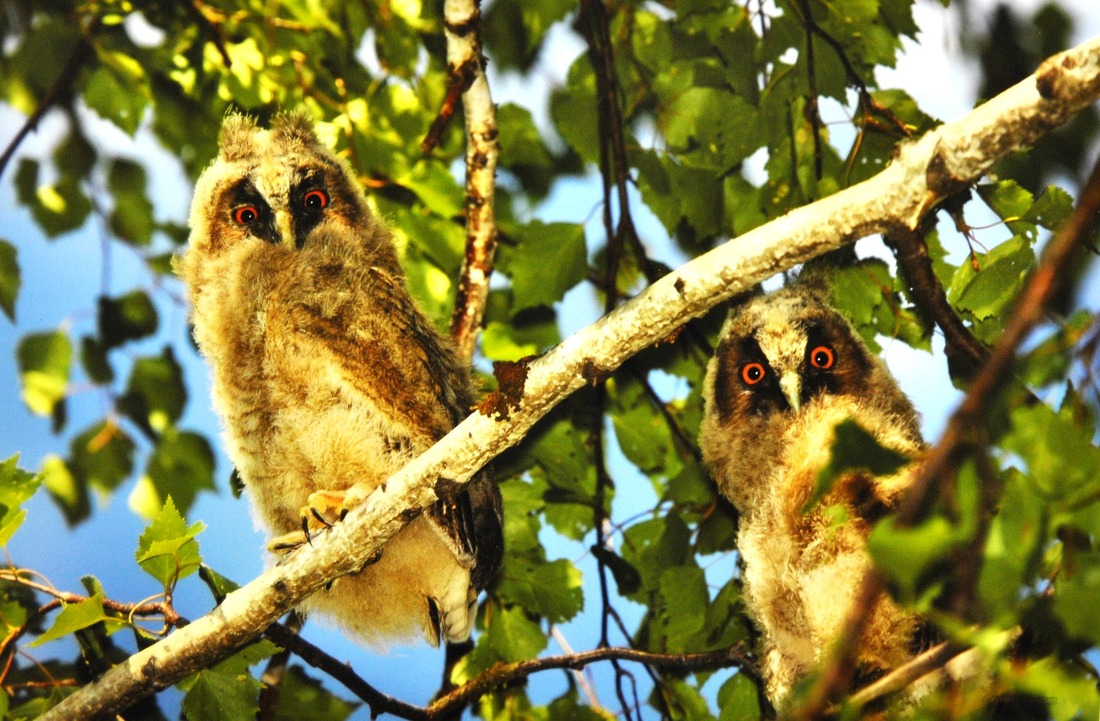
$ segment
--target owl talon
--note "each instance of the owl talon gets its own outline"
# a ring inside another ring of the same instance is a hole
[[[332,527],[333,523],[330,523],[316,508],[310,507],[310,511],[312,515],[324,528],[328,528]],[[340,515],[339,520],[343,520],[347,510],[343,510]]]

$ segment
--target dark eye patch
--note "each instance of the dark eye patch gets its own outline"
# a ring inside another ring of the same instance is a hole
[[[755,337],[750,335],[740,338],[724,339],[717,350],[718,360],[714,388],[714,401],[721,419],[725,420],[731,417],[764,414],[788,409],[789,405],[778,384],[778,379]]]
[[[246,229],[249,234],[266,242],[278,244],[278,237],[271,208],[250,178],[245,177],[240,179],[227,190],[226,197],[228,207],[224,212],[228,220]]]

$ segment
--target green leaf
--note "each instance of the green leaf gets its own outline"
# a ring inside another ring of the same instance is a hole
[[[562,623],[571,619],[583,609],[584,601],[581,572],[569,560],[561,559],[550,562],[534,563],[509,556],[506,561],[496,588],[496,593],[504,603],[516,604],[530,613],[544,617],[552,623]]]
[[[10,320],[14,322],[15,318],[15,302],[22,283],[16,248],[5,240],[0,239],[0,307]]]
[[[188,527],[176,508],[171,498],[168,498],[159,514],[141,535],[135,557],[140,566],[168,589],[180,579],[197,571],[201,562],[198,544],[195,538],[206,527],[200,521]]]
[[[1049,230],[1055,231],[1060,228],[1073,211],[1074,202],[1072,197],[1063,189],[1053,185],[1047,187],[1026,212],[1024,218]]]
[[[1012,429],[1002,442],[1004,448],[1019,455],[1027,467],[1027,475],[1039,497],[1048,503],[1053,502],[1064,508],[1070,507],[1080,499],[1096,496],[1100,491],[1100,450],[1092,444],[1092,430],[1072,417],[1072,407],[1060,414],[1041,403],[1015,409],[1012,413]]]
[[[113,421],[108,420],[94,424],[75,437],[70,444],[70,463],[71,469],[81,483],[104,492],[113,491],[132,474],[135,445],[126,432]]]
[[[691,556],[691,531],[677,514],[669,515],[645,520],[631,526],[625,531],[622,555],[641,575],[643,589],[627,598],[643,603],[647,602],[647,594],[658,592],[662,576],[667,569],[680,567],[686,564]]]
[[[291,665],[283,676],[279,686],[279,699],[273,717],[274,721],[345,721],[361,704],[346,701],[336,696],[328,690],[318,681],[310,676],[299,666]]]
[[[109,226],[112,232],[124,241],[134,245],[145,246],[150,244],[155,225],[152,204],[146,194],[146,173],[142,166],[129,160],[115,159],[111,164],[108,174],[108,186],[116,202],[109,218]]]
[[[571,684],[570,689],[564,694],[551,702],[547,707],[549,718],[553,721],[607,721],[608,717],[606,712],[600,713],[590,705],[581,703],[577,689]]]
[[[200,564],[199,572],[200,578],[206,585],[210,591],[216,603],[220,604],[225,596],[239,588],[238,584],[227,578],[205,564]]]
[[[811,508],[827,494],[841,477],[855,471],[864,470],[877,477],[888,476],[896,472],[908,462],[908,458],[894,450],[881,446],[874,437],[853,420],[848,419],[835,426],[829,464],[818,473],[815,492],[804,506],[804,512]]]
[[[601,145],[598,124],[595,120],[596,94],[596,82],[588,59],[582,56],[575,60],[569,70],[565,88],[558,89],[551,93],[550,104],[550,115],[559,134],[586,162],[595,163],[599,161],[599,149]]]
[[[127,342],[150,336],[157,331],[158,319],[156,310],[149,296],[144,291],[136,290],[117,298],[100,297],[98,305],[98,328],[103,347],[107,350],[117,347]]]
[[[723,171],[733,167],[752,152],[755,138],[746,129],[754,127],[758,119],[756,109],[743,98],[736,95],[725,88],[692,86],[678,95],[668,107],[665,133],[670,149],[682,153],[692,151],[685,156],[685,163],[691,166]]]
[[[706,611],[709,599],[706,581],[703,570],[693,565],[667,568],[661,573],[659,583],[660,596],[662,603],[659,616],[661,629],[666,641],[665,650],[672,652],[685,652],[692,649],[695,642],[694,636],[702,630],[706,617]]]
[[[610,569],[615,580],[620,595],[628,596],[637,592],[641,586],[641,574],[628,562],[609,548],[593,545],[591,549],[594,556]]]
[[[1053,610],[1072,637],[1086,640],[1092,644],[1100,643],[1100,603],[1096,603],[1100,595],[1100,552],[1092,551],[1074,555],[1073,563],[1056,576],[1054,588]]]
[[[53,625],[44,633],[28,645],[37,646],[63,637],[102,622],[108,627],[108,634],[127,625],[123,621],[107,615],[102,604],[102,597],[96,595],[74,604],[64,604]]]
[[[664,418],[656,412],[642,392],[640,384],[629,382],[617,382],[613,384],[614,391],[614,403],[611,415],[616,438],[623,453],[630,462],[647,475],[670,472],[666,465],[669,458],[671,441],[668,425]]]
[[[215,489],[214,477],[215,461],[214,454],[207,439],[196,433],[169,429],[158,440],[149,459],[146,469],[146,477],[152,485],[159,499],[173,498],[183,514],[190,509],[198,491]]]
[[[714,718],[705,699],[697,688],[681,678],[667,677],[662,679],[661,684],[656,685],[651,696],[651,702],[659,708],[663,708],[664,717],[672,721],[710,721]]]
[[[720,711],[717,721],[749,721],[761,718],[761,710],[759,701],[760,695],[757,685],[742,673],[736,673],[724,683],[718,692],[717,700]]]
[[[258,696],[263,685],[249,673],[221,670],[218,666],[198,672],[183,700],[182,709],[185,717],[190,721],[235,721],[255,717],[258,709]]]
[[[92,209],[91,202],[80,186],[79,179],[74,176],[62,175],[54,184],[39,184],[38,179],[39,164],[35,161],[24,158],[20,162],[15,178],[15,182],[20,203],[29,207],[36,222],[48,236],[52,238],[82,226]]]
[[[41,477],[18,468],[18,455],[9,458],[0,465],[0,546],[5,546],[26,518],[26,511],[20,506],[33,495],[42,481]]]
[[[868,539],[868,548],[875,562],[898,585],[903,598],[914,598],[925,579],[924,574],[931,566],[942,561],[956,540],[951,524],[942,516],[935,516],[914,527],[900,527],[893,517],[888,516],[874,527]]]
[[[84,336],[81,340],[81,364],[90,381],[98,385],[105,385],[112,382],[115,376],[107,355],[108,349],[94,337]]]
[[[87,106],[105,119],[113,123],[129,135],[133,136],[139,126],[147,101],[144,91],[145,79],[140,63],[119,53],[111,53],[102,59],[115,61],[104,63],[91,72],[86,83],[83,96]]]
[[[513,173],[523,184],[526,191],[537,196],[544,196],[549,190],[549,181],[553,176],[551,170],[553,161],[540,133],[529,110],[511,103],[506,103],[497,108],[497,123],[501,147],[499,165]]]
[[[530,619],[521,607],[502,607],[497,608],[492,620],[485,632],[488,647],[497,660],[507,663],[512,663],[536,657],[547,646],[547,637],[538,624]]]
[[[549,306],[561,300],[567,291],[584,279],[587,271],[587,260],[583,225],[564,223],[544,224],[536,220],[515,230],[519,240],[518,248],[511,254],[507,269],[512,279],[514,300],[513,313],[537,306]]]
[[[181,370],[171,346],[166,346],[160,356],[149,356],[140,358],[134,363],[125,393],[119,401],[119,408],[153,438],[176,423],[182,414],[187,397]]]
[[[68,336],[61,331],[27,334],[21,340],[17,350],[17,358],[23,384],[23,401],[31,411],[39,415],[48,416],[54,412],[56,405],[66,397],[72,357],[72,347]]]
[[[62,458],[51,454],[43,459],[41,470],[43,483],[53,500],[60,508],[65,517],[67,523],[70,527],[89,517],[91,510],[86,484],[79,480]]]

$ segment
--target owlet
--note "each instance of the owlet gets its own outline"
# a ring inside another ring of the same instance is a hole
[[[847,321],[827,303],[827,291],[804,281],[767,295],[753,297],[731,310],[703,385],[706,408],[699,438],[704,460],[723,495],[732,502],[740,514],[737,544],[743,564],[742,577],[746,610],[761,632],[761,669],[770,701],[781,712],[793,684],[822,661],[847,619],[859,583],[870,564],[865,540],[873,523],[894,507],[912,478],[912,465],[889,477],[875,477],[861,470],[842,474],[822,500],[803,512],[815,491],[817,475],[829,462],[835,426],[850,418],[883,445],[911,458],[923,450],[916,413],[881,361],[871,353]],[[908,660],[919,620],[884,597],[874,607],[859,646],[858,670],[865,678],[895,667]]]
[[[319,142],[306,118],[294,115],[277,117],[268,131],[239,115],[229,115],[222,128],[219,155],[198,180],[191,212],[189,249],[178,264],[191,302],[195,340],[211,368],[214,405],[224,423],[226,447],[264,525],[277,536],[270,547],[284,552],[304,541],[309,524],[335,521],[347,489],[370,490],[450,431],[469,411],[472,401],[469,375],[452,348],[417,307],[408,292],[388,229],[373,215],[350,167]],[[483,472],[457,497],[434,504],[387,542],[380,560],[307,600],[302,610],[324,613],[373,646],[408,638],[420,630],[431,644],[467,639],[474,621],[478,591],[486,586],[500,566],[502,543],[499,491]]]

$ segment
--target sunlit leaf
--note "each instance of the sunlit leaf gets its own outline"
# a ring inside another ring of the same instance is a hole
[[[583,609],[582,574],[572,563],[564,559],[536,564],[528,563],[515,559],[508,559],[501,574],[501,579],[497,585],[496,592],[504,602],[514,603],[530,612],[546,618],[553,623],[562,623],[572,618]]]
[[[117,630],[126,624],[114,617],[109,616],[104,610],[102,597],[93,596],[76,603],[64,604],[53,624],[47,631],[28,645],[37,646],[66,636],[99,623],[105,623],[109,631]]]
[[[117,488],[133,471],[135,445],[125,430],[110,420],[94,424],[73,438],[70,447],[70,461],[71,469],[81,483],[101,491],[109,492]]]
[[[39,415],[47,416],[53,413],[55,406],[66,396],[72,358],[72,346],[67,334],[59,331],[29,334],[23,337],[17,349],[17,357],[23,384],[22,398],[29,409]]]
[[[544,224],[536,222],[525,225],[520,232],[519,245],[512,256],[507,269],[512,278],[514,299],[513,313],[537,306],[549,306],[561,300],[565,293],[584,278],[587,270],[586,250],[583,226],[565,223]]]
[[[182,372],[171,346],[166,346],[160,355],[140,358],[134,363],[124,396],[120,400],[119,404],[124,413],[151,435],[162,433],[167,428],[176,423],[182,414],[187,398],[187,392],[183,383]]]
[[[201,521],[188,526],[169,497],[157,516],[141,535],[135,557],[139,565],[148,573],[168,588],[180,579],[197,571],[201,560],[198,544],[195,538],[206,527]]]
[[[23,470],[18,467],[18,456],[13,456],[0,464],[0,546],[5,546],[26,519],[26,510],[21,507],[34,493],[42,481],[42,477]]]

